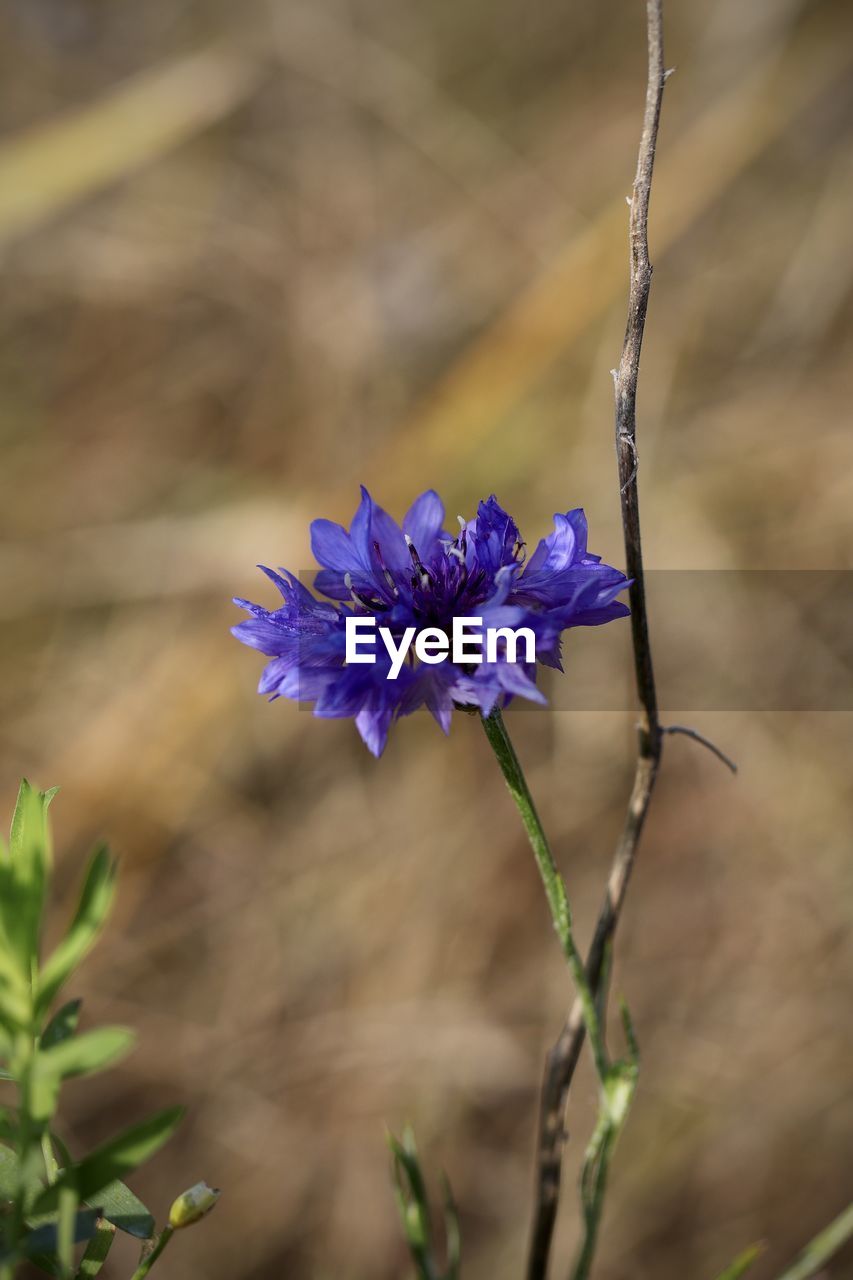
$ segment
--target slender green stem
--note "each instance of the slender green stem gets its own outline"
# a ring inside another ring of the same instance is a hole
[[[110,1252],[116,1236],[116,1229],[114,1225],[105,1219],[99,1219],[95,1233],[89,1240],[75,1276],[75,1280],[84,1280],[99,1274]]]
[[[573,939],[571,911],[564,883],[558,870],[521,766],[499,709],[495,709],[488,717],[481,717],[485,732],[499,764],[511,795],[517,807],[539,870],[555,929],[560,940],[582,1006],[584,1022],[589,1036],[599,1078],[604,1082],[608,1065],[596,1003],[589,985],[582,960]]]
[[[638,1067],[638,1051],[627,1009],[623,1008],[623,1019],[629,1058],[611,1063],[605,1045],[603,1017],[611,956],[609,945],[604,955],[605,975],[598,999],[594,996],[584,965],[573,938],[571,913],[565,886],[556,865],[521,766],[499,709],[483,718],[483,725],[527,833],[543,883],[554,926],[559,938],[576,988],[600,1083],[599,1110],[595,1128],[586,1153],[581,1178],[581,1196],[584,1230],[579,1252],[572,1271],[572,1280],[587,1280],[592,1267],[604,1205],[610,1161],[619,1135],[626,1119],[636,1083]]]
[[[518,758],[499,709],[495,709],[489,717],[483,717],[483,726],[503,773],[511,795],[516,804],[531,845],[544,886],[555,928],[563,944],[570,933],[570,922],[566,912],[566,898],[549,844]]]
[[[52,1142],[49,1131],[45,1130],[41,1136],[41,1148],[47,1182],[51,1184],[55,1181],[58,1173],[58,1165],[54,1152]]]
[[[144,1280],[166,1247],[174,1234],[174,1229],[168,1224],[161,1233],[154,1248],[142,1261],[132,1276],[132,1280]]]
[[[10,1209],[5,1218],[4,1243],[7,1253],[16,1253],[25,1231],[26,1200],[28,1183],[33,1171],[34,1161],[40,1159],[40,1145],[31,1119],[29,1098],[31,1077],[36,1053],[37,1038],[32,1032],[21,1029],[15,1035],[9,1058],[10,1075],[14,1080],[18,1097],[18,1118],[14,1143],[17,1159],[16,1186]],[[0,1280],[7,1280],[14,1276],[16,1261],[0,1263]]]
[[[603,1211],[610,1160],[618,1131],[606,1118],[596,1130],[593,1141],[597,1149],[588,1151],[586,1162],[589,1166],[588,1183],[588,1198],[583,1207],[584,1219],[584,1236],[571,1275],[571,1280],[586,1280],[590,1273],[597,1243],[599,1228]]]
[[[57,1260],[64,1280],[68,1280],[73,1273],[73,1258],[75,1239],[75,1222],[79,1199],[73,1186],[61,1188],[59,1195],[58,1231],[57,1246]]]

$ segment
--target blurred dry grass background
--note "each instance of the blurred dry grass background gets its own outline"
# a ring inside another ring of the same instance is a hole
[[[2,794],[8,812],[19,773],[64,790],[54,809],[64,897],[90,840],[105,833],[124,860],[117,919],[86,971],[89,1015],[138,1025],[142,1045],[127,1067],[69,1091],[69,1139],[86,1144],[149,1107],[185,1099],[191,1108],[181,1136],[136,1181],[160,1215],[176,1192],[202,1175],[227,1191],[213,1219],[177,1242],[161,1266],[167,1277],[389,1280],[408,1275],[389,1193],[383,1126],[414,1121],[428,1167],[448,1169],[461,1207],[468,1280],[518,1278],[526,1240],[538,1076],[569,997],[531,860],[477,725],[464,718],[446,741],[424,717],[400,725],[381,764],[368,757],[352,729],[255,697],[259,661],[229,637],[233,593],[269,599],[254,563],[308,567],[307,522],[317,513],[348,520],[362,480],[397,514],[427,484],[441,489],[454,513],[495,489],[534,542],[557,509],[584,502],[600,554],[621,563],[609,375],[621,342],[626,281],[624,199],[632,177],[643,89],[642,11],[638,1],[382,0],[145,0],[6,0],[0,9],[3,134],[0,144],[0,420],[2,424]],[[617,981],[633,1007],[645,1060],[638,1102],[617,1161],[598,1274],[602,1280],[703,1280],[753,1238],[769,1239],[762,1280],[853,1196],[850,714],[707,712],[694,721],[741,761],[737,782],[688,742],[671,741],[618,948]],[[841,0],[669,4],[667,93],[650,239],[656,272],[641,393],[641,492],[648,563],[655,568],[850,568],[853,11]],[[514,717],[513,725],[588,938],[629,785],[633,746],[630,714],[562,711]],[[573,1179],[594,1089],[589,1072],[577,1080],[556,1277],[575,1239]],[[732,613],[745,636],[753,625],[746,581]],[[764,637],[769,654],[793,641],[783,632]],[[600,640],[576,632],[571,659]],[[796,617],[796,643],[818,642]]]

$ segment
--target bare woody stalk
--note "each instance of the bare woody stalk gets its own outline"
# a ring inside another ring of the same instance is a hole
[[[647,0],[648,76],[644,119],[630,209],[630,281],[627,324],[619,367],[614,371],[616,443],[627,573],[632,582],[629,593],[636,688],[639,702],[638,749],[635,776],[624,826],[614,857],[606,891],[586,963],[587,982],[593,993],[601,996],[601,1008],[606,1006],[606,994],[602,989],[606,956],[620,916],[657,775],[661,755],[663,731],[659,721],[645,593],[637,483],[636,400],[641,350],[652,275],[648,252],[648,215],[658,128],[666,71],[664,62],[662,0]],[[537,1173],[533,1226],[527,1273],[528,1280],[545,1280],[559,1198],[568,1093],[582,1047],[585,1031],[582,1007],[577,999],[560,1035],[547,1057],[540,1104]]]

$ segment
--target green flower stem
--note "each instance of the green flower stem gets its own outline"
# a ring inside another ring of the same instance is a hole
[[[582,1204],[584,1224],[584,1235],[571,1275],[571,1280],[586,1280],[591,1271],[604,1204],[610,1160],[618,1134],[618,1129],[607,1116],[606,1109],[601,1107],[595,1131],[586,1153],[582,1178]]]
[[[554,925],[582,1005],[583,1017],[592,1049],[599,1078],[604,1084],[608,1065],[596,1003],[587,979],[583,962],[573,940],[571,912],[564,883],[557,868],[521,766],[499,709],[495,709],[488,717],[481,717],[485,732],[499,764],[511,795],[517,807],[536,860]]]
[[[42,1134],[41,1139],[41,1151],[44,1164],[46,1180],[51,1185],[56,1179],[58,1172],[58,1166],[53,1149],[50,1134],[46,1129]]]
[[[529,839],[544,887],[553,922],[578,994],[600,1084],[599,1110],[594,1131],[586,1152],[581,1177],[581,1202],[583,1218],[583,1237],[571,1274],[572,1280],[587,1280],[591,1270],[602,1216],[611,1157],[628,1113],[636,1086],[639,1060],[638,1050],[627,1008],[622,1007],[623,1023],[628,1052],[626,1059],[610,1062],[604,1040],[603,1023],[604,996],[599,1003],[593,995],[582,959],[573,940],[571,913],[565,886],[556,865],[519,761],[499,710],[495,710],[489,717],[482,717],[485,733],[492,747]],[[606,992],[610,956],[608,951],[603,987]]]
[[[75,1239],[75,1222],[79,1201],[74,1186],[62,1188],[59,1194],[57,1257],[63,1280],[69,1280],[74,1271],[73,1262]]]
[[[43,1160],[41,1141],[42,1127],[33,1120],[32,1092],[38,1054],[38,1037],[33,1013],[31,1030],[20,1032],[17,1038],[13,1072],[16,1078],[19,1100],[17,1143],[18,1167],[18,1191],[15,1199],[12,1218],[16,1245],[25,1232],[28,1190],[37,1174]]]
[[[161,1233],[154,1247],[148,1255],[141,1261],[139,1266],[133,1275],[132,1280],[144,1280],[170,1241],[174,1233],[174,1229],[168,1224]]]
[[[30,1111],[30,1082],[37,1052],[37,1038],[31,1031],[19,1030],[15,1036],[10,1057],[10,1073],[15,1082],[18,1096],[18,1119],[15,1143],[17,1159],[17,1185],[12,1203],[5,1222],[4,1243],[7,1251],[14,1253],[18,1248],[26,1229],[25,1225],[27,1189],[35,1172],[34,1165],[40,1158],[40,1141],[32,1121]],[[14,1275],[16,1262],[0,1264],[0,1280],[6,1280]]]

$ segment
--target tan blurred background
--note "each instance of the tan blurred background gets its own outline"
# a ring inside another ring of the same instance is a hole
[[[349,521],[361,480],[397,515],[429,484],[465,513],[494,489],[534,543],[559,508],[587,506],[594,550],[621,565],[610,382],[624,325],[626,212],[645,84],[639,0],[303,0],[125,0],[5,0],[0,11],[3,135],[0,147],[0,419],[2,423],[2,798],[8,812],[19,774],[64,788],[56,806],[59,914],[92,839],[105,834],[123,859],[118,914],[83,976],[87,1018],[137,1025],[141,1047],[126,1067],[67,1090],[66,1135],[78,1150],[158,1105],[189,1103],[182,1134],[134,1182],[157,1213],[199,1176],[226,1189],[214,1217],[175,1242],[160,1268],[164,1280],[392,1280],[409,1275],[389,1191],[383,1127],[414,1122],[428,1169],[449,1171],[462,1212],[466,1280],[512,1280],[523,1273],[540,1064],[570,997],[530,856],[476,721],[459,717],[447,742],[425,716],[402,723],[377,764],[347,722],[324,722],[254,694],[261,659],[231,639],[232,593],[273,601],[256,562],[309,568],[307,522],[319,514]],[[616,982],[633,1007],[644,1058],[640,1095],[616,1163],[597,1275],[603,1280],[709,1280],[750,1240],[770,1241],[755,1277],[767,1277],[853,1196],[853,1021],[850,714],[746,710],[693,717],[742,764],[736,781],[692,743],[671,740],[618,947]],[[853,12],[848,4],[782,0],[668,3],[668,82],[651,231],[655,278],[640,395],[641,487],[647,560],[655,568],[850,569]],[[509,716],[588,939],[630,783],[633,739],[629,712],[561,711]],[[574,1178],[595,1092],[588,1069],[577,1080],[554,1277],[564,1275],[576,1234]],[[573,634],[566,678],[601,644],[624,649],[616,628]],[[756,643],[747,579],[730,602],[735,631]],[[661,636],[678,627],[677,599],[651,620]],[[799,614],[789,625],[799,644],[824,645]],[[791,639],[781,627],[756,641],[779,654]],[[106,1275],[126,1275],[124,1244]],[[853,1276],[852,1254],[826,1274]]]

